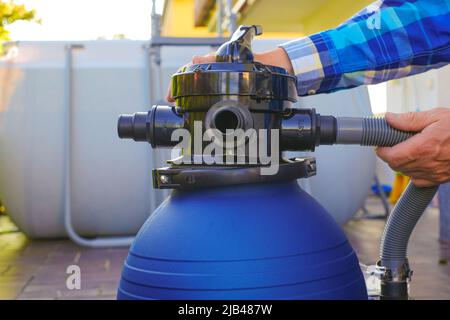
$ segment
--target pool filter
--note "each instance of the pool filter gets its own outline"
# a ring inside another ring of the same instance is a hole
[[[296,150],[313,151],[318,145],[355,144],[366,146],[391,146],[410,138],[413,134],[392,129],[383,118],[342,118],[317,114],[314,109],[296,109],[291,106],[296,100],[296,78],[283,69],[254,61],[251,46],[253,36],[261,34],[260,26],[239,26],[228,42],[224,43],[216,52],[216,62],[190,65],[181,69],[172,77],[172,93],[176,102],[174,106],[152,106],[151,111],[119,116],[118,137],[148,142],[155,148],[179,148],[182,154],[167,162],[169,167],[153,169],[154,188],[173,189],[172,194],[151,215],[139,232],[126,259],[118,292],[118,299],[368,299],[365,281],[355,253],[340,228],[322,206],[298,186],[296,179],[314,176],[317,168],[314,157],[283,158],[283,151]],[[418,188],[411,184],[389,218],[383,238],[378,268],[381,280],[381,297],[387,299],[408,299],[408,285],[411,275],[406,254],[409,235],[434,194],[437,188]]]

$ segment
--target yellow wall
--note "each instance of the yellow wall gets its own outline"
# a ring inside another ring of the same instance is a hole
[[[209,32],[207,27],[194,27],[194,0],[166,0],[162,24],[162,35],[167,36],[177,36],[182,37],[186,36],[193,37],[216,36],[214,32]]]
[[[348,0],[333,0],[328,2],[320,8],[312,15],[303,20],[304,33],[310,34],[333,28],[345,21],[362,9],[374,1],[375,0],[360,0],[356,1]]]
[[[361,9],[372,2],[374,0],[294,0],[280,0],[276,1],[272,0],[254,0],[247,14],[241,17],[237,24],[259,24],[263,26],[264,33],[264,37],[271,38],[290,38],[306,35],[334,27],[349,18]],[[163,16],[162,30],[162,34],[166,36],[195,36],[200,37],[216,35],[214,28],[206,27],[194,27],[194,0],[166,0],[166,5]],[[283,8],[278,7],[284,4]]]

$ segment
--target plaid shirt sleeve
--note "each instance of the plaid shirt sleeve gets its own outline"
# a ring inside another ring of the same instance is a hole
[[[366,84],[374,84],[397,78],[405,77],[443,66],[450,62],[450,0],[381,0],[372,4],[347,21],[336,28],[285,43],[281,46],[287,53],[291,61],[298,80],[298,92],[300,96],[318,93],[332,92],[337,90],[350,88]]]

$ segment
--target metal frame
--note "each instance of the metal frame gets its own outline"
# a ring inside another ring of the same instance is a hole
[[[64,153],[64,226],[69,238],[77,244],[83,246],[96,248],[103,247],[128,246],[132,243],[135,237],[110,237],[86,238],[79,235],[74,228],[72,222],[71,197],[71,180],[71,160],[72,150],[71,146],[72,138],[72,122],[74,109],[73,102],[73,51],[77,49],[83,49],[85,46],[78,44],[70,44],[65,47],[66,52],[65,71],[65,90],[64,94],[65,108],[65,119],[64,119],[66,131],[65,130]]]

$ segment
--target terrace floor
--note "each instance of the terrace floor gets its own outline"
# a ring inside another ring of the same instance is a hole
[[[115,299],[116,292],[123,262],[127,252],[127,248],[91,249],[80,247],[67,240],[41,241],[34,241],[29,239],[22,233],[16,230],[6,215],[0,215],[0,299]],[[438,242],[438,231],[439,215],[437,209],[429,209],[419,223],[411,239],[409,257],[414,274],[411,286],[411,295],[416,299],[450,299],[450,266],[447,262],[450,258],[450,245]],[[377,260],[379,239],[384,226],[384,220],[356,219],[349,222],[344,228],[362,263],[367,264],[372,264]],[[66,270],[69,265],[78,265],[81,270],[81,290],[69,290],[66,286],[67,275]],[[382,208],[374,197],[367,200],[367,207],[370,212],[381,212]]]

